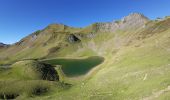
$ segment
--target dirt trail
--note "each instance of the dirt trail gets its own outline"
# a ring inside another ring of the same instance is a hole
[[[168,86],[168,87],[162,90],[155,92],[150,96],[142,99],[143,100],[153,100],[161,95],[166,92],[170,91],[170,86]]]

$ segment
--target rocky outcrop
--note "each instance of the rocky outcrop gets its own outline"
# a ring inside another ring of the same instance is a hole
[[[71,43],[80,42],[81,41],[78,37],[73,34],[70,34],[68,37],[68,41]]]
[[[123,18],[119,21],[115,21],[106,23],[96,23],[96,31],[99,32],[113,32],[117,30],[122,30],[131,29],[135,29],[141,27],[142,27],[146,24],[145,23],[149,21],[149,19],[143,15],[138,13],[134,13],[130,14],[130,15]]]

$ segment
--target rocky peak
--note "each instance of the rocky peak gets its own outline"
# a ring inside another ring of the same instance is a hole
[[[117,30],[123,30],[132,29],[136,29],[141,27],[145,25],[145,23],[149,21],[149,19],[142,14],[138,13],[133,13],[125,17],[118,21],[109,22],[105,23],[97,23],[96,26],[96,30],[100,32],[113,32]]]
[[[142,14],[138,13],[132,13],[122,19],[122,21],[126,20],[126,21],[139,20],[144,20],[148,21],[149,19]]]
[[[127,27],[129,26],[130,28],[130,26],[135,28],[138,27],[142,26],[147,22],[150,20],[142,14],[138,13],[133,13],[125,17],[121,20],[122,24],[123,27],[123,25]]]

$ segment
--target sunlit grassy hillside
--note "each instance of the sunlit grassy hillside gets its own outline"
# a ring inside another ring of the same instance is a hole
[[[151,26],[152,29],[148,27],[146,30],[143,30],[138,33],[127,33],[127,38],[129,34],[129,36],[133,37],[134,41],[132,40],[131,42],[116,49],[115,47],[110,45],[115,43],[113,41],[109,40],[103,42],[99,44],[101,47],[108,47],[106,48],[102,48],[108,50],[104,55],[105,61],[95,69],[91,73],[87,75],[87,79],[72,87],[70,90],[62,92],[58,94],[53,93],[50,97],[45,97],[42,99],[48,99],[59,98],[62,100],[72,99],[73,100],[168,100],[170,97],[169,92],[170,94],[170,77],[169,79],[170,73],[170,39],[169,18],[160,22],[153,22]],[[106,46],[104,42],[108,42],[111,43]],[[157,32],[158,27],[161,31]],[[143,34],[148,33],[149,34]]]
[[[27,42],[33,39],[31,34],[24,42],[20,42],[0,52],[1,59],[0,64],[8,64],[22,59],[24,63],[20,61],[12,65],[11,74],[8,69],[1,69],[0,79],[3,81],[0,84],[4,84],[0,87],[1,93],[1,98],[5,98],[3,94],[3,90],[7,90],[3,86],[6,81],[11,81],[10,77],[14,77],[16,74],[15,87],[19,87],[22,91],[31,89],[36,90],[28,85],[17,85],[20,84],[28,84],[27,81],[32,82],[31,85],[42,86],[37,84],[41,82],[47,86],[49,91],[40,91],[41,96],[29,91],[18,93],[20,92],[14,92],[21,94],[16,98],[29,99],[34,99],[53,100],[57,99],[62,100],[169,100],[170,98],[170,49],[170,18],[166,18],[161,20],[146,20],[146,17],[142,20],[135,15],[135,18],[127,17],[122,21],[114,23],[95,24],[85,28],[72,28],[67,26],[59,25],[55,26],[55,25],[50,26],[45,29],[35,33],[37,37],[33,42]],[[41,68],[41,66],[49,67],[44,62],[54,65],[52,69],[59,75],[57,80],[49,81],[41,77],[42,73],[38,69],[39,75],[36,70],[31,68]],[[83,71],[75,68],[78,66],[81,67],[82,63],[82,69],[86,70],[87,69],[83,66],[87,64],[87,66],[92,63],[86,61],[87,58],[94,56],[98,56],[103,58],[102,62],[94,66],[83,74],[79,75]],[[68,73],[76,72],[79,71],[80,73],[72,77],[67,77]],[[9,87],[9,92],[20,89],[14,89],[10,84]],[[112,26],[116,27],[119,25],[122,26],[113,31]],[[32,78],[29,74],[29,72],[34,73]],[[137,19],[137,26],[133,19]],[[85,58],[84,62],[79,62],[75,64],[76,61],[83,61]],[[38,66],[36,67],[28,67],[31,62],[31,66]],[[25,59],[37,59],[33,60],[23,60]],[[22,70],[27,70],[24,74]],[[127,20],[133,21],[128,23]],[[101,31],[97,31],[99,27]],[[62,69],[62,66],[67,69]],[[129,28],[128,25],[132,25]],[[107,28],[109,31],[105,31]],[[61,61],[67,61],[64,63]],[[70,67],[68,68],[68,63]],[[74,64],[73,60],[75,59]]]

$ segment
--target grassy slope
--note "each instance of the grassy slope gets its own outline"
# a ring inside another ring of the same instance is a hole
[[[105,59],[104,63],[96,68],[91,74],[88,74],[85,80],[77,83],[67,91],[55,92],[51,93],[46,96],[32,98],[35,99],[50,99],[59,98],[62,100],[83,100],[81,99],[88,100],[104,100],[102,99],[108,100],[113,99],[120,100],[124,99],[129,100],[135,99],[133,100],[145,99],[150,98],[151,100],[160,99],[164,100],[169,97],[169,92],[166,92],[164,95],[160,94],[161,95],[155,94],[160,91],[167,88],[170,84],[170,44],[170,31],[169,27],[170,19],[159,22],[151,22],[147,25],[145,29],[134,30],[126,31],[122,31],[118,30],[116,33],[99,34],[96,38],[92,39],[86,40],[81,44],[74,44],[74,46],[69,46],[54,54],[56,56],[67,56],[71,57],[89,55],[87,56],[94,55],[99,55],[104,57]],[[84,30],[88,32],[88,29]],[[158,95],[157,99],[155,95]]]
[[[0,68],[0,99],[6,98],[7,99],[13,99],[13,97],[19,99],[24,99],[30,97],[46,95],[50,94],[52,92],[58,93],[57,92],[65,90],[65,89],[70,87],[70,85],[66,84],[64,84],[58,81],[58,74],[55,70],[51,65],[49,65],[35,61],[31,60],[27,60],[25,61],[21,61],[14,63],[16,64],[11,65],[11,68],[8,69]],[[52,80],[54,81],[51,81]]]
[[[86,80],[82,82],[77,84],[67,91],[62,92],[58,94],[54,94],[49,97],[45,97],[42,99],[48,99],[59,98],[65,100],[69,99],[78,100],[104,100],[108,100],[112,99],[121,100],[123,99],[128,100],[137,100],[141,99],[148,100],[156,100],[154,99],[162,100],[166,100],[169,96],[169,92],[159,94],[160,91],[166,89],[170,84],[170,77],[169,79],[170,73],[170,33],[169,35],[170,30],[165,22],[161,22],[155,23],[152,30],[156,30],[159,23],[163,28],[168,27],[164,30],[159,32],[155,31],[152,31],[145,35],[147,37],[141,37],[140,38],[142,32],[136,33],[139,36],[131,36],[134,37],[140,37],[126,45],[121,46],[117,48],[110,48],[110,45],[114,45],[114,42],[111,40],[105,41],[112,44],[107,44],[108,48],[106,49],[107,53],[103,53],[104,58],[105,56],[105,61],[102,65],[98,66],[98,71],[92,73]],[[102,42],[99,46],[106,44]],[[166,23],[169,23],[169,20],[166,20]],[[143,32],[147,33],[147,30]]]
[[[0,52],[0,58],[5,58],[0,60],[0,64],[12,63],[17,61],[21,59],[31,59],[40,58],[48,56],[50,56],[50,49],[53,48],[57,47],[60,49],[64,49],[62,48],[70,45],[67,40],[69,35],[69,34],[76,33],[74,32],[81,30],[78,28],[74,28],[63,25],[57,24],[52,24],[50,25],[44,29],[40,31],[34,33],[22,39],[22,40],[8,48],[5,49]],[[57,49],[55,52],[59,52]],[[74,49],[74,47],[69,47],[72,48]],[[33,38],[36,37],[36,39]],[[52,53],[51,55],[53,55]]]

